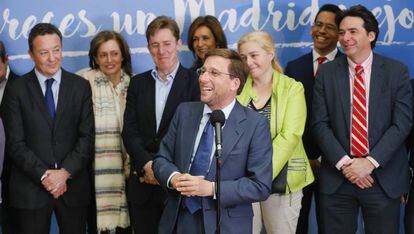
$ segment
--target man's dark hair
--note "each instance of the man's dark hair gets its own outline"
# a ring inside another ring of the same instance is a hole
[[[336,21],[338,26],[344,18],[348,16],[351,17],[358,17],[362,19],[364,21],[363,26],[367,33],[372,32],[376,33],[375,34],[375,38],[371,43],[371,48],[372,50],[375,46],[376,42],[379,35],[379,27],[378,22],[372,12],[370,11],[365,7],[361,5],[357,5],[343,11],[343,13],[336,16]]]
[[[34,52],[33,51],[33,43],[34,39],[38,36],[42,36],[50,34],[55,34],[59,36],[61,44],[62,42],[62,35],[58,28],[52,24],[50,23],[38,23],[32,28],[29,34],[28,42],[30,51]]]
[[[239,86],[237,94],[240,94],[243,88],[247,78],[249,71],[247,64],[245,62],[237,52],[233,50],[224,48],[213,48],[215,49],[208,50],[208,51],[205,56],[205,59],[212,56],[217,56],[225,58],[230,60],[230,63],[228,68],[230,75],[231,73],[232,78],[238,78],[240,81],[240,86]]]
[[[6,55],[7,55],[4,44],[0,39],[0,58],[3,64],[4,62],[5,64],[6,59]]]
[[[341,14],[342,12],[342,11],[337,5],[331,4],[326,4],[322,6],[321,6],[318,11],[315,17],[314,22],[316,22],[318,15],[322,12],[330,12],[336,15]],[[338,23],[337,26],[339,27]]]
[[[149,45],[149,41],[150,37],[151,36],[155,35],[156,32],[161,29],[169,29],[172,33],[176,40],[177,42],[180,38],[180,33],[178,25],[175,20],[167,16],[157,16],[148,26],[146,32],[146,37],[148,45]]]

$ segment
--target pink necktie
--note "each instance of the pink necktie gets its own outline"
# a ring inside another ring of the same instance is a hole
[[[367,114],[366,88],[363,76],[364,71],[362,66],[358,65],[355,68],[356,74],[355,72],[354,83],[352,105],[352,119],[351,142],[351,154],[360,157],[368,155],[368,131]]]
[[[315,79],[318,74],[319,69],[320,65],[326,61],[328,59],[325,57],[321,57],[323,56],[317,58],[318,64],[317,69],[315,73],[314,77]]]

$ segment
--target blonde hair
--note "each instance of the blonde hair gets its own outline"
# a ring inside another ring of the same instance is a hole
[[[247,42],[255,42],[259,44],[261,48],[270,53],[270,52],[274,52],[275,54],[274,58],[272,61],[272,68],[278,72],[283,74],[283,70],[276,56],[276,52],[272,38],[267,32],[261,31],[254,31],[246,34],[241,37],[237,45],[238,51],[240,51],[240,49],[241,45]]]

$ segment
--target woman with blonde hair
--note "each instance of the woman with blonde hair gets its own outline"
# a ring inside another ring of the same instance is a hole
[[[238,51],[247,64],[250,72],[242,92],[237,98],[240,103],[264,115],[269,121],[273,147],[273,173],[272,194],[266,201],[253,204],[254,215],[253,224],[253,233],[260,233],[263,221],[267,233],[277,233],[284,234],[295,233],[301,206],[302,190],[305,186],[313,182],[314,178],[302,142],[302,136],[306,120],[306,106],[303,87],[301,83],[284,75],[281,67],[276,58],[273,41],[270,35],[265,32],[258,31],[246,34],[238,41]]]
[[[95,157],[92,172],[94,180],[95,190],[95,199],[92,204],[97,206],[91,208],[88,223],[88,233],[121,233],[131,233],[127,201],[125,188],[126,182],[126,178],[129,174],[129,158],[123,145],[121,136],[121,132],[123,125],[123,117],[126,101],[126,95],[132,74],[131,59],[129,48],[125,40],[119,33],[112,31],[102,31],[96,35],[90,43],[89,58],[89,64],[91,69],[81,74],[79,74],[89,81],[92,89],[92,94],[95,123]]]

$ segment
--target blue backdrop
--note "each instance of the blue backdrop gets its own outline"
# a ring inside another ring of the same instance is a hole
[[[101,30],[112,29],[121,32],[126,38],[131,48],[134,72],[139,73],[151,68],[153,64],[146,48],[145,29],[148,24],[155,16],[163,14],[170,16],[176,19],[182,32],[181,36],[186,46],[187,31],[191,21],[200,15],[212,14],[218,17],[233,48],[242,34],[254,30],[265,30],[273,36],[279,59],[284,66],[288,61],[309,51],[312,45],[309,35],[310,26],[319,7],[329,1],[307,0],[292,0],[265,1],[261,0],[144,0],[137,1],[133,0],[73,0],[69,1],[59,0],[0,0],[0,39],[5,42],[10,57],[12,69],[21,74],[29,71],[33,65],[27,53],[28,48],[27,41],[28,33],[33,25],[39,22],[50,22],[58,26],[64,35],[63,47],[64,51],[63,65],[67,70],[75,72],[88,66],[87,54],[90,40]],[[376,15],[380,24],[380,34],[376,52],[395,58],[405,63],[410,67],[411,77],[414,77],[414,35],[413,31],[414,15],[414,1],[402,0],[378,0],[364,2],[369,9]],[[184,65],[190,66],[193,58],[185,45],[180,56]],[[335,0],[328,2],[338,4],[343,9],[362,2],[353,0],[340,1]]]
[[[216,16],[220,21],[227,36],[230,47],[234,48],[241,35],[252,30],[263,30],[269,32],[273,37],[278,57],[283,66],[290,60],[310,51],[312,43],[309,34],[311,24],[320,6],[326,3],[338,4],[342,9],[362,2],[351,0],[344,1],[304,0],[200,0],[70,0],[0,0],[0,39],[5,43],[9,56],[11,68],[20,75],[32,70],[33,64],[28,55],[27,37],[32,26],[39,22],[50,22],[58,26],[64,35],[63,46],[63,67],[72,72],[88,67],[88,59],[87,55],[90,41],[99,31],[108,29],[120,32],[127,40],[131,48],[134,73],[139,73],[151,68],[153,64],[146,47],[145,31],[146,27],[152,19],[159,15],[166,15],[176,19],[179,25],[184,45],[180,54],[182,63],[188,67],[192,64],[193,58],[186,45],[187,30],[192,20],[201,15],[211,14]],[[410,76],[414,78],[414,34],[413,30],[414,18],[414,0],[378,0],[363,2],[375,14],[380,24],[380,34],[375,52],[400,60],[410,67]],[[56,226],[54,222],[52,232],[56,233]]]

